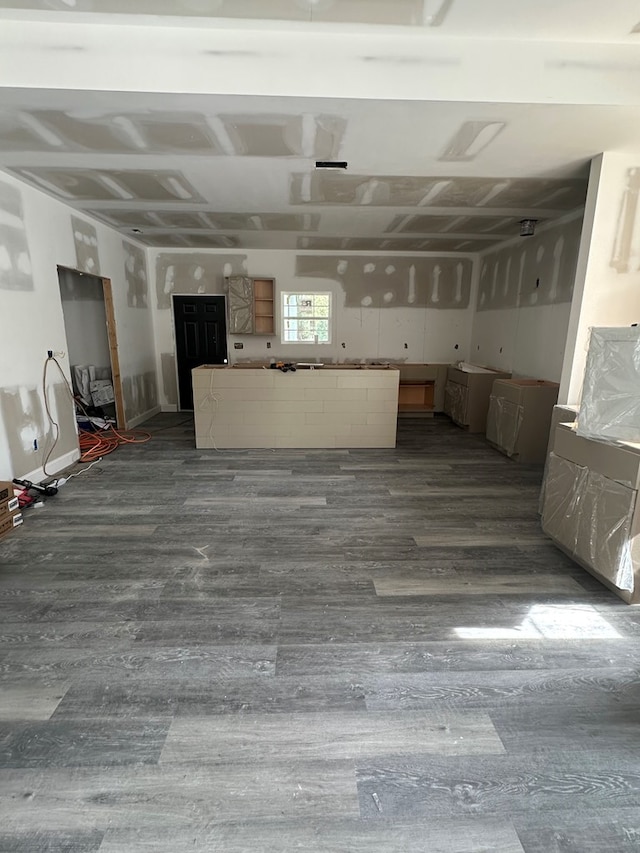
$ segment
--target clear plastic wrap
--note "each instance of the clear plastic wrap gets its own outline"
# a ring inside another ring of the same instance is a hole
[[[489,407],[487,419],[486,438],[510,457],[514,455],[524,415],[524,407],[506,399],[492,394],[489,400]]]
[[[551,453],[549,459],[542,516],[543,530],[559,545],[578,561],[621,590],[633,594],[635,587],[635,572],[640,566],[635,549],[635,508],[637,492],[594,471]]]
[[[630,592],[634,590],[634,572],[631,531],[636,498],[636,492],[593,471],[589,471],[580,508],[579,531],[576,555],[617,587]]]
[[[456,422],[464,425],[466,417],[466,408],[468,391],[466,386],[451,381],[447,381],[445,388],[444,405],[444,412],[452,418]]]
[[[616,441],[640,442],[640,328],[591,328],[590,338],[577,431],[579,436]]]
[[[253,280],[246,276],[231,276],[226,279],[228,302],[229,334],[248,334],[254,332],[254,287]]]
[[[583,498],[588,469],[577,465],[552,452],[549,458],[542,515],[542,525],[544,532],[573,555],[577,547],[580,504]]]
[[[462,371],[468,373],[489,374],[498,372],[490,368],[481,367],[481,366],[470,363],[463,361],[461,361],[456,364],[457,368]]]

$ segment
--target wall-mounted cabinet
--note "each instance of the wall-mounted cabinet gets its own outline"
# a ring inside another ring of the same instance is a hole
[[[253,280],[254,318],[254,333],[258,334],[271,335],[275,334],[275,279],[257,278]]]
[[[226,278],[228,313],[228,330],[230,335],[243,335],[247,334],[266,335],[274,335],[276,327],[275,322],[275,280],[271,278],[256,278],[245,276],[231,276]]]

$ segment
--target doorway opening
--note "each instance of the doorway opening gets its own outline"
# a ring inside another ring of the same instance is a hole
[[[119,430],[126,427],[125,420],[111,283],[109,279],[58,266],[58,275],[67,341],[67,350],[74,394],[88,414],[114,423]]]
[[[225,296],[193,295],[173,295],[173,310],[175,331],[178,390],[178,408],[182,411],[194,411],[191,370],[204,364],[228,364],[226,325],[226,305]]]

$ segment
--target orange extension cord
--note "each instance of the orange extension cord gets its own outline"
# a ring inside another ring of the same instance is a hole
[[[115,427],[111,426],[99,432],[79,429],[80,462],[94,462],[111,453],[121,446],[128,444],[141,444],[150,441],[152,437],[150,433],[142,430],[128,430],[118,431]],[[89,416],[81,402],[75,398],[73,391],[61,366],[54,356],[50,355],[45,361],[42,386],[45,409],[50,423],[56,430],[56,437],[44,461],[43,468],[46,475],[50,476],[46,470],[46,466],[59,439],[59,425],[53,418],[49,407],[46,382],[48,365],[52,362],[56,365],[63,380],[72,402],[89,420]]]
[[[152,437],[150,433],[140,430],[117,431],[113,426],[99,432],[95,432],[79,429],[80,462],[93,462],[111,453],[122,445],[131,444],[140,444],[148,442]]]

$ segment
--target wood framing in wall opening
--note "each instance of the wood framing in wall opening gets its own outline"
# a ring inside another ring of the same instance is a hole
[[[108,350],[114,396],[116,426],[120,429],[126,428],[124,405],[117,339],[117,333],[111,280],[105,277],[97,276],[67,267],[58,266],[58,272],[61,282],[64,275],[72,274],[75,281],[79,284],[84,280],[88,287],[92,285],[95,293],[99,292],[99,300],[104,306],[104,320],[106,327],[105,343]],[[65,326],[69,353],[70,329],[65,316]],[[69,354],[69,365],[70,371],[72,366],[71,361],[73,357]],[[96,306],[96,299],[95,295],[91,298]]]

